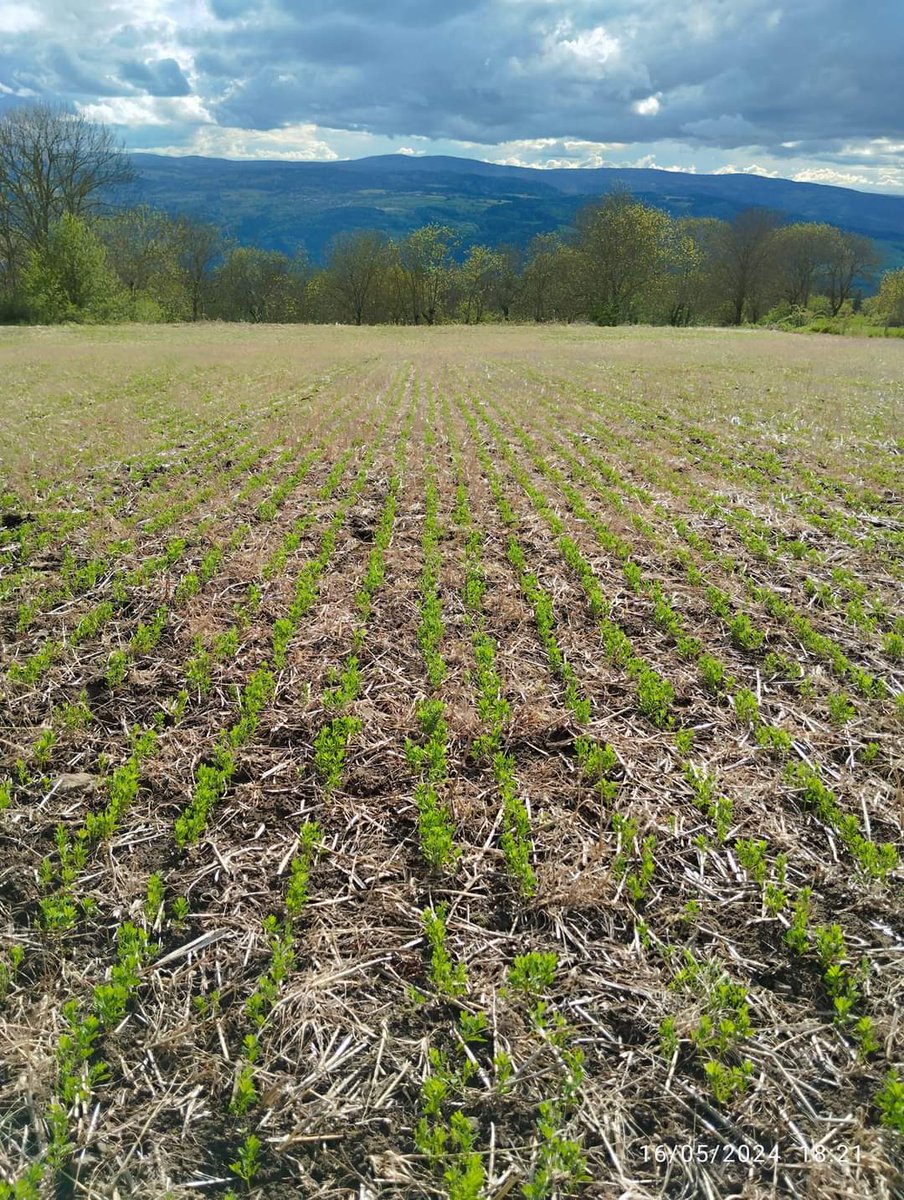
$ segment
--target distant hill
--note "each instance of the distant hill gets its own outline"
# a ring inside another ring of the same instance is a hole
[[[337,162],[238,161],[135,153],[132,158],[139,177],[119,199],[212,220],[240,242],[291,253],[302,243],[315,261],[321,261],[330,238],[339,231],[367,227],[398,237],[430,221],[455,226],[465,247],[474,243],[526,245],[535,234],[565,228],[582,205],[621,184],[641,199],[679,215],[727,218],[748,206],[759,205],[776,209],[794,220],[823,221],[876,238],[889,266],[904,263],[904,196],[877,195],[843,188],[749,175],[696,175],[652,169],[539,169],[497,165],[453,157],[392,155]]]

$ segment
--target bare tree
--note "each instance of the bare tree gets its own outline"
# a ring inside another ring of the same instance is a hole
[[[836,316],[844,304],[851,297],[856,281],[872,283],[881,261],[872,240],[864,236],[833,228],[830,235],[830,249],[824,269],[824,286],[830,302],[832,316]]]
[[[391,263],[389,247],[384,236],[376,230],[361,230],[338,234],[333,240],[329,253],[326,274],[328,287],[339,300],[356,325],[361,325]]]
[[[179,246],[179,225],[167,214],[144,205],[124,209],[102,222],[99,231],[112,266],[131,296],[148,289],[153,279],[174,265]]]
[[[811,223],[796,223],[779,229],[775,236],[776,264],[781,278],[784,295],[790,304],[806,308],[819,278],[832,252],[832,239],[834,231],[830,225]]]
[[[27,251],[45,245],[52,226],[66,215],[86,220],[102,206],[105,190],[132,180],[133,174],[129,159],[110,131],[66,110],[62,105],[34,104],[10,110],[0,118],[0,233],[4,247],[20,244]]]
[[[721,242],[718,253],[717,274],[724,294],[730,306],[732,324],[740,325],[747,309],[761,307],[763,292],[768,282],[773,262],[774,234],[781,221],[780,215],[764,208],[750,208],[741,212],[723,227]]]
[[[223,253],[223,239],[218,227],[184,217],[179,220],[179,261],[184,277],[189,296],[192,321],[198,321],[202,315],[204,295],[214,265]]]
[[[563,244],[557,233],[545,233],[534,236],[528,248],[527,260],[522,273],[520,298],[525,311],[538,323],[549,319],[553,312],[556,287],[561,270]]]

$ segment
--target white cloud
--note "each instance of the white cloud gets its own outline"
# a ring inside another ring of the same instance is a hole
[[[639,115],[644,116],[656,115],[660,111],[661,105],[658,93],[657,95],[652,95],[644,99],[636,101],[631,106],[633,111]]]
[[[76,103],[77,110],[89,120],[120,127],[141,126],[165,126],[173,124],[212,125],[214,120],[198,96],[175,97],[131,96],[114,96],[95,103]]]
[[[37,97],[37,93],[26,87],[10,87],[0,81],[0,94],[10,95],[25,99]]]
[[[743,166],[729,164],[714,170],[712,173],[718,175],[745,174],[771,178],[775,178],[779,177],[779,171],[775,170],[770,170],[754,163]]]
[[[836,186],[856,188],[865,185],[869,185],[871,181],[867,176],[851,172],[843,171],[828,167],[812,167],[795,173],[791,177],[794,181],[827,184]]]
[[[252,131],[209,124],[196,129],[183,145],[147,147],[148,152],[172,155],[191,154],[214,158],[301,161],[335,161],[341,156],[322,138],[322,131],[312,123],[290,125],[268,131]],[[405,153],[421,153],[406,148]]]
[[[408,146],[404,146],[399,148],[395,153],[406,156],[424,156],[427,152],[422,149],[416,149]]]
[[[573,23],[566,19],[558,23],[545,39],[545,57],[549,65],[574,69],[585,74],[598,75],[602,73],[602,69],[618,57],[621,46],[619,38],[613,35],[602,25],[573,34]]]
[[[16,35],[31,32],[42,27],[43,21],[41,14],[28,4],[7,3],[0,5],[0,34]]]

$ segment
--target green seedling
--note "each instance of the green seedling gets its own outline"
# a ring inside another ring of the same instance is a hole
[[[430,979],[437,991],[442,995],[454,997],[466,993],[468,984],[466,967],[463,962],[453,964],[446,948],[446,906],[442,904],[433,909],[425,909],[422,914],[424,929],[431,951]]]

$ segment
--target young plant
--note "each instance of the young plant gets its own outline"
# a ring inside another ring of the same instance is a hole
[[[431,952],[430,979],[437,991],[444,996],[454,997],[464,994],[468,986],[466,965],[462,962],[453,964],[446,948],[446,905],[441,904],[432,909],[425,909],[422,914],[425,932]]]
[[[261,1143],[259,1138],[254,1134],[250,1132],[238,1151],[237,1161],[229,1164],[230,1171],[241,1179],[249,1190],[260,1169],[260,1155]]]

